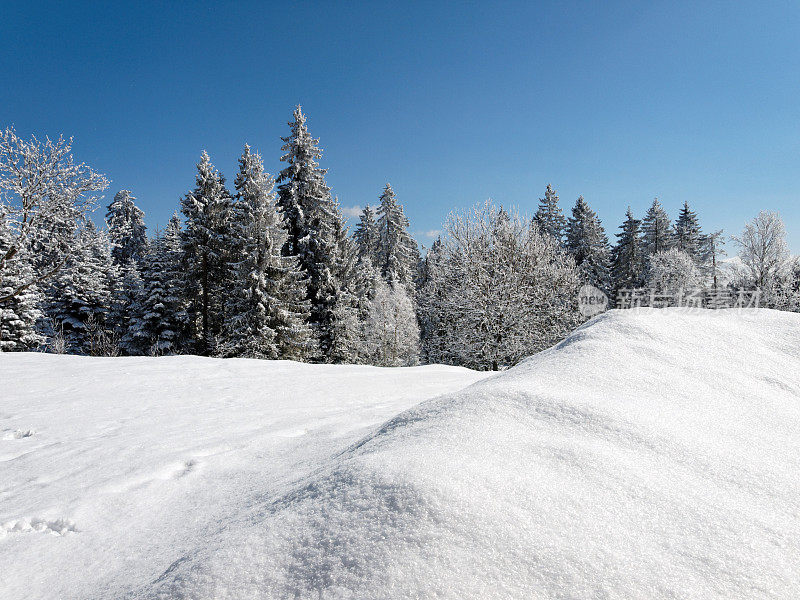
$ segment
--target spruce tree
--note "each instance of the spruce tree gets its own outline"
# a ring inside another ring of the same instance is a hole
[[[42,297],[37,286],[32,285],[15,294],[13,292],[35,278],[33,267],[27,256],[23,254],[16,257],[15,261],[9,263],[0,273],[0,298],[8,296],[6,300],[0,302],[0,352],[23,351],[35,348],[44,341],[35,326],[42,315],[40,308]],[[0,207],[0,256],[4,255],[11,246],[13,238],[4,213]]]
[[[359,222],[356,226],[353,237],[358,249],[358,253],[360,257],[367,257],[373,264],[377,264],[378,260],[378,253],[380,241],[380,233],[373,209],[367,204],[362,211]]]
[[[641,223],[642,239],[642,250],[647,259],[654,254],[665,251],[671,248],[672,244],[672,238],[671,223],[668,215],[656,197]]]
[[[566,220],[559,205],[559,197],[550,184],[547,184],[546,190],[544,198],[540,198],[538,207],[534,217],[534,221],[538,226],[540,231],[554,237],[559,243],[563,242],[564,233],[566,225]]]
[[[319,347],[316,358],[330,361],[334,323],[336,318],[334,311],[339,282],[334,273],[337,249],[336,235],[341,216],[325,182],[326,169],[321,169],[317,161],[322,156],[317,140],[311,137],[306,126],[306,119],[299,105],[294,112],[294,120],[290,122],[291,134],[283,139],[285,143],[282,148],[286,152],[280,159],[288,164],[278,175],[278,203],[283,213],[287,230],[287,239],[283,246],[284,256],[297,258],[299,267],[306,281],[310,311],[309,322]]]
[[[689,208],[688,202],[684,202],[683,206],[676,221],[673,234],[674,244],[677,249],[686,252],[696,263],[700,262],[703,238],[697,214]]]
[[[618,291],[622,289],[631,289],[639,287],[643,284],[643,276],[644,266],[640,235],[640,220],[635,219],[629,206],[626,215],[626,219],[620,228],[621,232],[616,234],[617,242],[612,251],[612,263],[611,272],[614,289]]]
[[[233,226],[233,236],[240,241],[240,256],[236,266],[236,274],[228,317],[223,332],[223,342],[219,350],[222,355],[274,359],[278,358],[300,360],[306,357],[311,349],[311,333],[305,322],[307,315],[306,289],[300,274],[295,267],[296,259],[281,255],[287,237],[276,202],[272,178],[264,172],[262,158],[246,146],[239,160],[239,171],[235,180],[237,195]]]
[[[136,324],[142,316],[142,308],[141,303],[144,291],[144,283],[137,263],[131,259],[116,268],[118,277],[112,290],[111,299],[111,305],[108,317],[108,328],[113,330],[119,341],[121,353],[132,356],[143,355],[147,353],[149,349],[135,333]]]
[[[147,237],[143,211],[136,206],[134,202],[136,199],[129,190],[120,190],[115,196],[107,210],[106,219],[111,245],[111,254],[115,265],[124,266],[130,261],[141,262],[146,252]]]
[[[224,319],[224,308],[231,278],[231,237],[232,201],[223,177],[214,167],[205,150],[197,167],[196,188],[182,199],[181,207],[186,220],[186,227],[183,234],[184,265],[187,285],[187,297],[191,299],[189,315],[199,353],[206,355],[212,353]]]
[[[380,204],[378,210],[379,249],[377,255],[377,265],[384,279],[388,283],[395,281],[407,286],[413,284],[419,259],[419,251],[416,243],[408,232],[409,222],[404,213],[402,205],[398,204],[396,196],[390,184],[387,183],[380,198]]]
[[[610,253],[609,242],[600,220],[596,214],[588,205],[581,195],[572,210],[572,216],[567,223],[566,232],[566,248],[573,257],[583,279],[590,284],[608,293],[610,285]]]

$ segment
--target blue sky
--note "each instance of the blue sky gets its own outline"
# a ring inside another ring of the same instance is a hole
[[[215,3],[90,3],[4,2],[0,24],[0,126],[13,124],[20,134],[75,136],[75,155],[109,176],[113,191],[130,188],[146,212],[149,225],[164,224],[194,180],[194,166],[204,148],[232,184],[237,158],[246,142],[261,152],[271,173],[280,169],[280,140],[295,104],[302,103],[313,134],[321,139],[329,183],[345,208],[375,202],[386,180],[391,182],[423,244],[452,208],[465,207],[488,197],[531,213],[548,182],[556,187],[566,212],[581,193],[598,212],[610,234],[616,231],[629,204],[640,217],[656,195],[674,217],[685,199],[699,212],[704,228],[736,233],[762,208],[781,211],[794,253],[800,250],[800,3],[682,2],[291,3],[245,2]]]

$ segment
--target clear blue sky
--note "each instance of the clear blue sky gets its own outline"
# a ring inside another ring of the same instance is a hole
[[[437,230],[448,211],[488,198],[532,212],[548,181],[557,188],[566,212],[580,193],[600,214],[609,233],[615,233],[629,203],[639,217],[657,195],[673,217],[685,199],[699,212],[704,228],[736,232],[762,208],[782,212],[793,252],[800,246],[800,3],[736,2],[381,3],[199,2],[152,3],[18,2],[3,1],[0,22],[0,126],[14,124],[20,134],[75,136],[75,154],[113,179],[110,192],[130,188],[146,212],[149,225],[164,224],[194,180],[194,167],[204,147],[232,184],[236,161],[246,141],[261,152],[271,173],[280,169],[280,140],[295,104],[302,103],[313,134],[321,139],[330,184],[345,208],[375,202],[386,180],[392,183],[417,233]]]

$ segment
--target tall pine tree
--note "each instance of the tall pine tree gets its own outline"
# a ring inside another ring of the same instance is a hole
[[[406,286],[413,285],[419,259],[419,251],[416,243],[408,232],[409,222],[403,211],[403,207],[398,202],[391,185],[387,183],[380,198],[377,224],[379,233],[378,266],[384,279],[388,283],[396,281]]]
[[[373,209],[367,204],[362,211],[359,222],[356,226],[353,237],[358,249],[358,253],[360,257],[367,257],[373,264],[377,264],[380,239],[380,233]]]
[[[107,210],[106,219],[111,245],[111,254],[115,265],[122,266],[130,261],[141,262],[145,255],[147,242],[146,229],[144,222],[144,212],[134,204],[136,199],[129,190],[121,190],[115,196]]]
[[[613,283],[615,291],[640,287],[643,283],[644,266],[640,235],[640,220],[635,219],[629,206],[626,215],[626,219],[620,227],[621,231],[616,234],[617,241],[612,251],[612,266],[611,270]]]
[[[654,254],[668,250],[672,245],[672,238],[671,223],[668,215],[656,197],[641,223],[642,239],[642,248],[644,255],[648,258]]]
[[[673,234],[674,244],[677,249],[686,252],[698,264],[701,258],[703,242],[703,236],[697,214],[689,208],[688,202],[685,202],[676,221]]]
[[[567,223],[566,232],[566,248],[573,257],[584,281],[608,293],[610,286],[610,253],[609,242],[598,216],[580,196],[572,210],[572,216]]]
[[[212,354],[224,319],[224,308],[231,277],[231,238],[232,200],[222,176],[214,167],[205,150],[197,167],[196,188],[182,199],[181,206],[186,222],[183,238],[184,264],[187,284],[187,297],[191,299],[189,314],[199,354]]]
[[[566,225],[566,220],[559,205],[559,197],[550,184],[547,184],[546,190],[544,198],[540,198],[538,207],[534,217],[534,220],[538,226],[540,231],[554,237],[559,243],[563,242],[564,233]]]

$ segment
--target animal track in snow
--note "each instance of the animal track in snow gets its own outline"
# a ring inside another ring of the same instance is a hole
[[[79,532],[73,520],[60,518],[52,520],[40,518],[33,518],[31,519],[23,518],[9,521],[0,525],[0,538],[4,537],[10,533],[23,533],[35,531],[52,535],[63,536],[72,533]]]
[[[13,440],[26,438],[34,436],[36,432],[33,430],[26,430],[18,429],[15,431],[7,431],[3,436],[3,440]]]

